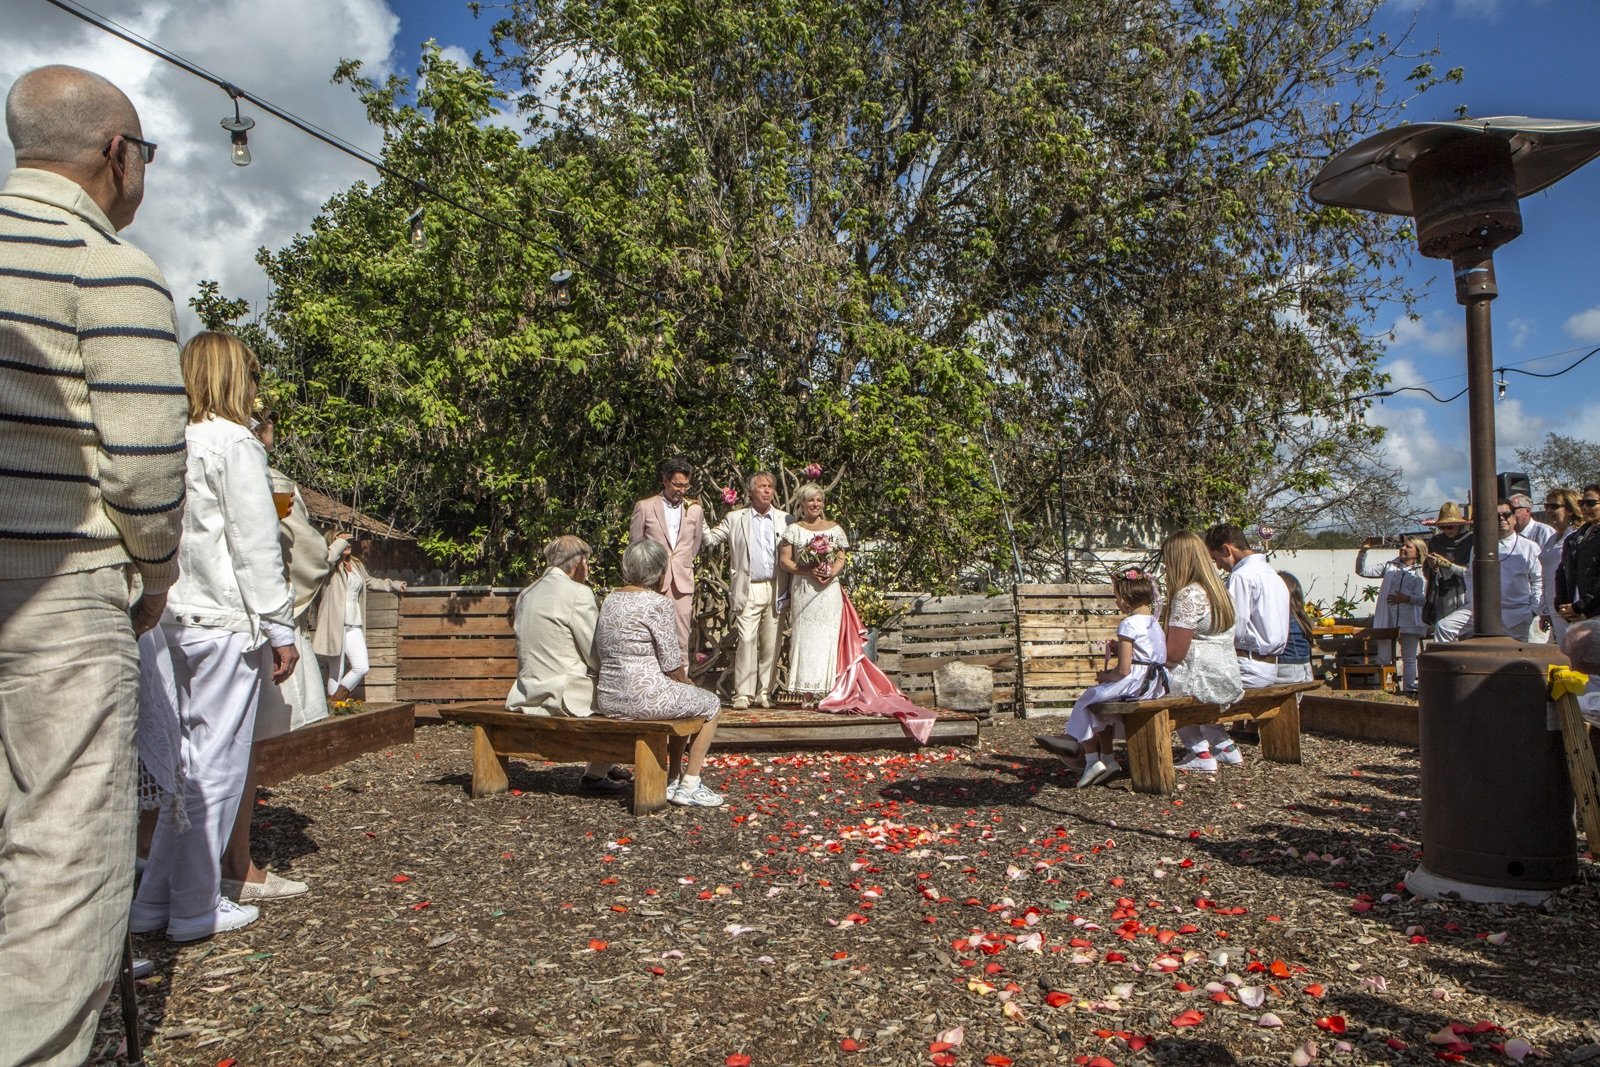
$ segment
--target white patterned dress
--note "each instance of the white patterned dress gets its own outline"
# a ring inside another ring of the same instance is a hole
[[[1238,662],[1233,648],[1234,630],[1232,626],[1217,632],[1212,625],[1210,603],[1203,586],[1193,583],[1180,590],[1174,598],[1167,628],[1180,627],[1194,631],[1184,661],[1170,669],[1170,693],[1187,694],[1201,701],[1223,705],[1233,704],[1243,696],[1243,689]]]
[[[806,570],[792,575],[790,586],[790,650],[787,685],[789,691],[810,696],[823,696],[831,691],[835,678],[844,594],[837,578],[821,584]],[[836,525],[810,531],[798,524],[791,524],[784,530],[783,541],[789,544],[797,562],[803,549],[819,534],[828,536],[837,551],[847,549],[849,544],[843,530]]]
[[[665,674],[684,665],[684,656],[678,641],[676,615],[672,601],[654,590],[618,591],[606,596],[596,624],[595,643],[600,667],[595,704],[599,716],[623,719],[666,719],[716,716],[721,704],[715,693],[669,678]]]

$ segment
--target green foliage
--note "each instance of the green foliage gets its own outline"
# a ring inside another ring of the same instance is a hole
[[[680,452],[703,466],[702,490],[759,467],[817,462],[839,477],[829,503],[859,542],[893,549],[859,554],[863,578],[883,586],[935,588],[1010,572],[999,484],[1005,485],[1025,552],[1037,558],[1056,540],[1064,511],[1080,528],[1107,514],[1166,523],[1258,515],[1275,496],[1334,490],[1350,481],[1338,462],[1376,441],[1345,399],[1378,383],[1361,319],[1392,287],[1403,227],[1309,204],[1303,192],[1311,171],[1334,149],[1392,116],[1385,71],[1408,56],[1365,32],[1377,0],[1098,1],[1012,6],[941,0],[902,6],[851,0],[639,0],[622,4],[512,0],[484,72],[425,53],[413,104],[398,80],[379,85],[341,68],[385,134],[385,164],[525,233],[506,233],[449,204],[427,201],[422,248],[408,243],[405,220],[420,203],[405,182],[387,178],[337,195],[305,235],[262,259],[276,286],[268,364],[283,391],[295,474],[426,535],[425,545],[486,577],[516,576],[548,535],[574,531],[607,554],[620,548],[632,500],[654,490],[659,460]],[[554,304],[544,279],[562,266],[579,269],[571,306]],[[1398,77],[1416,91],[1439,79],[1415,61]],[[497,118],[510,108],[525,126],[521,136]],[[206,314],[232,310],[209,292]]]

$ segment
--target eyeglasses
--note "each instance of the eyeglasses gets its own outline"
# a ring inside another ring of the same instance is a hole
[[[1581,505],[1586,508],[1591,507],[1600,506],[1600,499],[1583,498],[1579,501]]]
[[[1546,501],[1543,506],[1545,511],[1565,510],[1567,506],[1563,503],[1555,501]]]
[[[123,141],[136,146],[144,164],[152,164],[158,145],[154,142],[142,139],[131,135],[121,134]],[[115,137],[107,145],[102,154],[109,158],[112,146],[115,142]]]
[[[1528,511],[1531,515],[1532,509],[1531,505],[1515,505],[1513,511]]]
[[[1501,520],[1508,520],[1512,519],[1514,514],[1513,512],[1497,511],[1497,517]]]

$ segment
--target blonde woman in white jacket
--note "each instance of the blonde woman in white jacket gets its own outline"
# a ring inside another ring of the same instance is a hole
[[[327,683],[329,699],[337,703],[350,699],[369,671],[370,661],[364,632],[367,613],[367,591],[371,589],[400,594],[408,591],[405,581],[371,578],[362,560],[362,541],[347,541],[349,549],[330,574],[321,594],[312,646],[317,655],[328,660]]]
[[[145,872],[134,900],[130,928],[138,934],[164,930],[171,940],[188,941],[247,926],[258,916],[256,907],[236,904],[220,896],[220,857],[234,823],[246,776],[256,713],[263,687],[285,680],[295,667],[293,595],[285,580],[265,451],[248,427],[256,399],[259,368],[252,350],[232,336],[204,332],[184,347],[181,362],[191,415],[187,428],[186,509],[178,558],[180,577],[169,593],[161,624],[141,639],[140,759],[165,792]]]

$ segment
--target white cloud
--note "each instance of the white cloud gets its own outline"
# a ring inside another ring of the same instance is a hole
[[[1600,304],[1568,318],[1564,325],[1565,330],[1573,339],[1586,343],[1600,342]]]
[[[242,111],[258,122],[250,137],[253,164],[242,169],[231,165],[228,136],[217,123],[234,109],[224,91],[52,7],[40,4],[23,20],[14,17],[0,55],[0,92],[7,91],[17,75],[43,64],[66,62],[104,74],[123,89],[138,107],[145,135],[162,146],[148,174],[145,202],[127,236],[156,260],[171,285],[186,334],[196,325],[185,304],[203,278],[218,280],[225,295],[246,297],[259,306],[268,297],[266,280],[253,258],[258,247],[278,248],[304,229],[327,198],[357,180],[373,180],[373,170],[245,103]],[[265,100],[371,152],[380,147],[381,136],[366,123],[364,109],[349,88],[329,81],[341,58],[359,59],[375,78],[387,76],[399,20],[382,0],[280,0],[268,5],[246,0],[211,0],[204,4],[181,4],[171,0],[102,0],[97,11]],[[0,136],[0,159],[10,159],[9,143]]]
[[[1388,332],[1388,346],[1391,350],[1400,349],[1414,349],[1433,354],[1460,353],[1465,351],[1465,334],[1463,322],[1459,318],[1446,319],[1442,314],[1435,312],[1420,318],[1404,316],[1397,320]]]
[[[1535,325],[1531,321],[1521,318],[1512,318],[1507,326],[1510,337],[1510,345],[1514,350],[1523,348]]]
[[[1448,405],[1391,401],[1369,407],[1368,419],[1386,429],[1381,446],[1388,462],[1399,469],[1408,494],[1405,510],[1416,516],[1433,515],[1443,500],[1465,501],[1470,483],[1468,415],[1465,399]],[[1518,469],[1515,450],[1538,445],[1552,427],[1545,414],[1530,412],[1519,398],[1508,397],[1495,405],[1497,471]]]
[[[1389,377],[1390,381],[1387,388],[1394,389],[1421,385],[1426,379],[1411,360],[1403,358],[1397,358],[1382,366],[1380,370]]]

